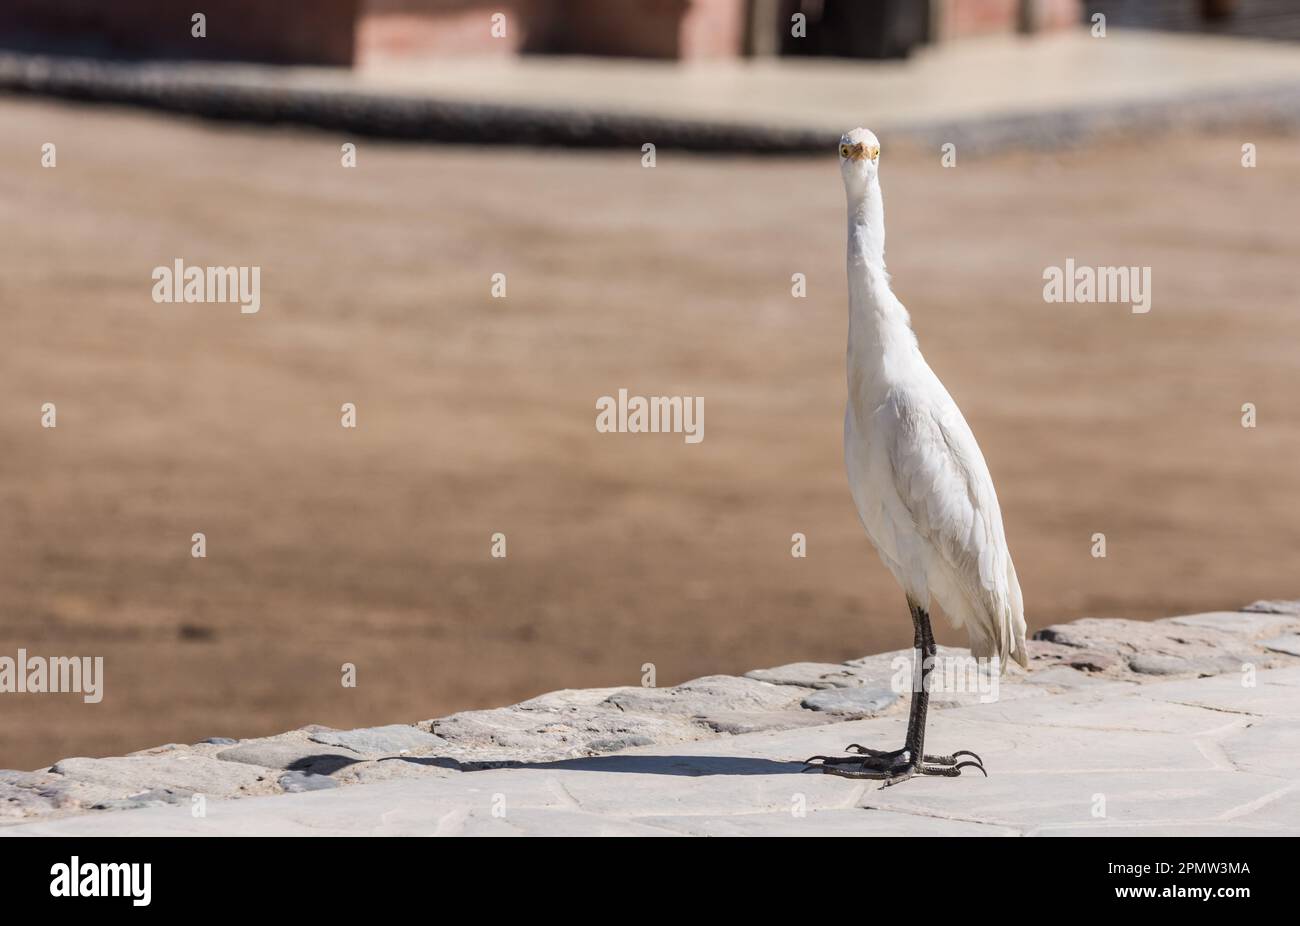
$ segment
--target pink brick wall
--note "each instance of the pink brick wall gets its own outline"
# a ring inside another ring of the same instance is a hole
[[[1003,32],[1015,29],[1018,15],[1019,0],[945,0],[942,5],[941,26],[944,39],[993,32]]]
[[[1019,25],[1021,0],[942,0],[940,7],[939,39],[948,39],[976,35],[1016,31]],[[1082,22],[1083,0],[1034,0],[1036,7],[1032,18],[1042,30],[1074,26]]]
[[[1075,27],[1081,24],[1084,20],[1084,0],[1038,0],[1039,9],[1038,13],[1040,25],[1044,29],[1055,29]]]
[[[423,56],[508,54],[529,51],[664,58],[728,57],[742,54],[747,0],[362,0],[357,42],[360,61],[387,56]],[[493,39],[490,33],[490,16],[497,11],[507,14],[507,39]]]
[[[679,53],[682,22],[691,0],[622,0],[616,3],[605,0],[560,0],[554,9],[550,39],[552,49],[566,53],[671,58]]]
[[[451,55],[505,55],[517,53],[548,28],[552,3],[548,0],[361,0],[356,30],[357,57],[359,65],[376,58],[393,57],[433,58]],[[505,17],[505,38],[492,36],[492,15],[501,12]]]
[[[735,57],[741,54],[744,48],[748,3],[744,0],[692,0],[682,23],[681,38],[681,57],[686,59]]]

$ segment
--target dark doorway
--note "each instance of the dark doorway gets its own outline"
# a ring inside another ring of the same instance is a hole
[[[783,6],[780,53],[784,55],[825,56],[848,58],[906,58],[913,48],[926,40],[929,32],[929,3],[907,0],[786,0]],[[791,33],[792,16],[802,13],[806,18],[806,37],[797,37]]]

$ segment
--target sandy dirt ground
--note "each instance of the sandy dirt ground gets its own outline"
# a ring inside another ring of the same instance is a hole
[[[344,726],[415,720],[568,687],[637,684],[651,662],[659,684],[799,660],[841,660],[911,641],[906,605],[858,526],[841,465],[846,310],[842,191],[835,158],[761,159],[661,153],[653,170],[634,152],[577,152],[360,144],[357,169],[339,166],[339,139],[325,134],[218,126],[121,110],[3,98],[0,109],[0,654],[104,656],[105,699],[91,706],[72,694],[0,694],[0,767],[34,768],[65,756],[106,754],[211,736],[255,736],[310,723]],[[1264,134],[1172,135],[1063,153],[967,158],[944,170],[936,152],[884,149],[890,268],[929,359],[967,415],[995,476],[1032,628],[1085,615],[1143,617],[1238,606],[1259,597],[1296,596],[1300,542],[1300,362],[1296,272],[1300,140]],[[153,303],[151,269],[179,257],[192,264],[261,266],[262,309]],[[1042,270],[1070,257],[1080,264],[1152,266],[1153,309],[1044,303]],[[618,391],[705,397],[705,439],[596,433],[595,400]],[[1242,141],[1259,145],[1259,168],[1239,166]],[[339,426],[343,402],[357,403],[359,428]],[[490,276],[507,273],[507,299],[490,298]],[[490,557],[490,535],[506,533],[508,557]],[[57,168],[40,167],[40,146],[57,143]],[[57,404],[57,429],[39,426],[44,402]],[[794,531],[808,535],[806,559],[789,555]],[[1241,427],[1242,403],[1257,404],[1258,428]],[[190,557],[193,532],[207,534],[207,558]],[[791,274],[807,274],[807,298],[791,297]],[[342,663],[357,666],[357,688],[340,684]],[[1107,535],[1107,558],[1090,555],[1097,532]]]

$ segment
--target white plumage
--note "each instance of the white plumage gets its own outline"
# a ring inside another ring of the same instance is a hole
[[[956,627],[966,626],[974,656],[999,659],[1004,669],[1010,657],[1026,666],[1025,623],[1021,592],[1006,540],[995,488],[982,453],[959,408],[921,354],[906,309],[892,292],[885,268],[883,203],[878,174],[879,144],[871,132],[857,128],[841,141],[841,165],[848,201],[848,277],[850,310],[848,344],[848,399],[845,420],[845,458],[851,492],[867,534],[911,602],[928,612],[933,598]],[[854,157],[859,145],[871,156]]]

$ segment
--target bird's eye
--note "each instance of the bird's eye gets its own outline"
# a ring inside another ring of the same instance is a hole
[[[841,144],[839,151],[841,157],[848,157],[850,153],[850,146]]]

